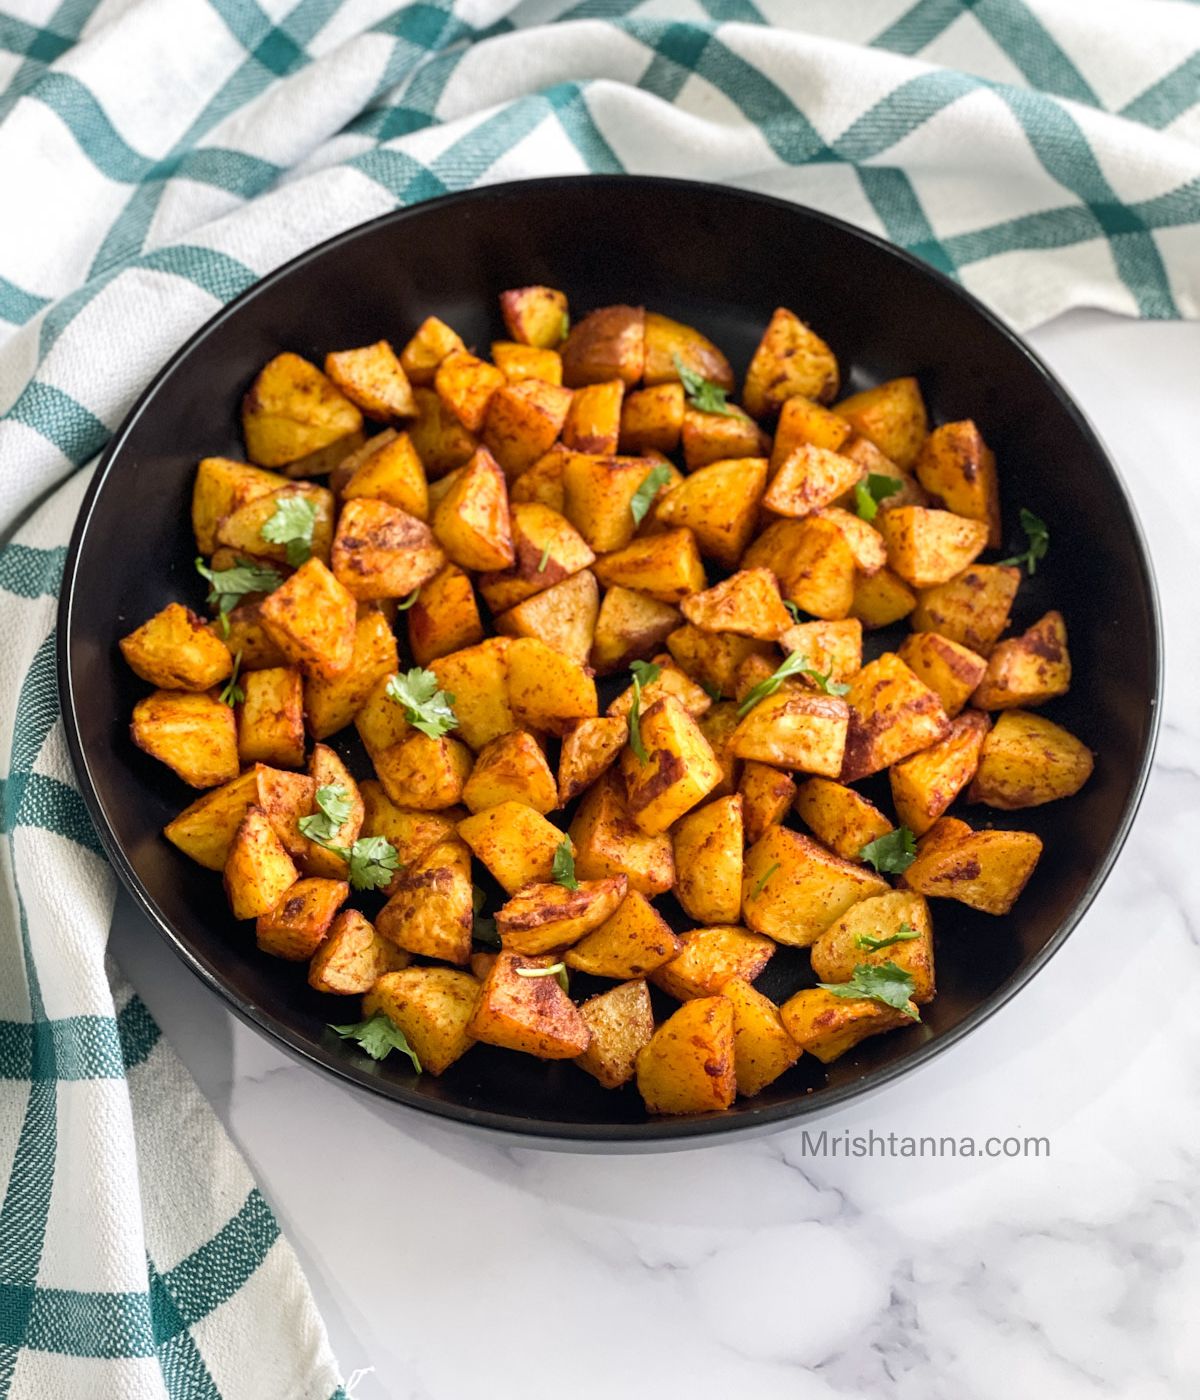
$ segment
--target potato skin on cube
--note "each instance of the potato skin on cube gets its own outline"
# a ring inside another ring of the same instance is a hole
[[[999,642],[989,657],[985,674],[971,698],[971,703],[979,709],[996,710],[1031,707],[1066,694],[1070,688],[1071,670],[1065,622],[1060,612],[1050,611],[1019,637]]]
[[[610,769],[585,792],[569,828],[569,834],[576,847],[576,873],[579,878],[597,879],[611,875],[626,874],[631,888],[649,897],[669,890],[676,883],[671,839],[666,832],[648,834],[635,823],[625,800],[624,785],[617,771]]]
[[[623,980],[643,977],[674,958],[682,950],[682,942],[646,897],[631,887],[626,896],[614,913],[599,927],[585,936],[566,952],[564,960],[569,968],[598,976]]]
[[[233,659],[226,643],[213,634],[200,616],[178,603],[172,603],[119,641],[120,652],[135,674],[157,688],[205,691],[227,679],[232,670]]]
[[[951,726],[937,695],[924,684],[895,653],[885,653],[862,668],[851,680],[846,698],[851,711],[841,778],[843,782],[852,782],[882,770],[945,737]]]
[[[356,433],[362,433],[362,414],[317,367],[291,352],[284,352],[267,362],[249,389],[242,404],[242,427],[248,458],[259,466],[271,468],[289,465]]]
[[[615,761],[626,741],[628,725],[618,717],[598,716],[573,721],[565,730],[561,741],[558,776],[558,805],[564,806],[591,786]]]
[[[864,846],[894,830],[894,824],[865,797],[853,789],[824,777],[816,776],[803,781],[796,790],[794,806],[796,812],[820,842],[844,859],[857,862],[862,862],[861,850]]]
[[[299,665],[308,673],[330,678],[345,672],[353,661],[357,613],[354,597],[319,559],[313,558],[300,567],[285,583],[268,595],[260,607],[260,618],[268,634],[289,661]]]
[[[840,858],[803,834],[775,825],[745,853],[743,884],[743,920],[750,929],[789,946],[809,946],[856,901],[890,890],[886,881],[861,865]]]
[[[688,1001],[657,1029],[649,1043],[638,1053],[636,1065],[637,1085],[648,1112],[655,1114],[687,1114],[724,1110],[732,1104],[736,1091],[734,1064],[733,1006],[725,997],[715,996]]]
[[[553,975],[521,976],[521,970],[542,971],[553,963],[551,957],[528,957],[502,950],[492,965],[467,1028],[470,1035],[479,1041],[546,1059],[573,1059],[587,1049],[592,1035],[585,1020]]]
[[[565,840],[570,845],[570,839],[544,817],[522,802],[507,801],[463,819],[458,825],[458,833],[510,896],[527,884],[551,881],[554,853]]]
[[[1091,751],[1066,729],[1039,715],[1021,710],[1005,710],[984,740],[968,798],[1002,810],[1017,810],[1072,796],[1081,789],[1093,773],[1094,761]]]
[[[954,899],[982,912],[999,915],[1008,913],[1031,876],[1042,852],[1042,841],[1032,833],[1002,830],[974,830],[965,822],[943,816],[918,843],[916,858],[901,877],[904,886],[926,895]]]
[[[911,1024],[913,1018],[905,1012],[868,999],[845,998],[820,988],[808,988],[797,993],[780,1006],[780,1016],[790,1036],[801,1050],[812,1054],[824,1064],[829,1064],[868,1037]],[[910,1001],[909,1008],[914,1014],[917,1008]]]
[[[692,930],[682,935],[680,950],[676,957],[650,972],[650,981],[680,1001],[715,995],[730,978],[737,976],[750,983],[761,973],[775,952],[775,944],[771,939],[736,926],[711,926]]]
[[[256,927],[256,941],[260,951],[291,961],[306,961],[315,953],[325,938],[337,911],[349,895],[349,884],[343,881],[318,878],[306,878],[296,881],[274,908],[258,916]]]
[[[496,914],[496,928],[504,948],[527,955],[536,955],[569,946],[604,923],[617,909],[627,894],[628,884],[626,876],[616,876],[597,881],[579,881],[577,889],[571,890],[553,882],[527,885],[510,898]]]
[[[643,308],[623,305],[613,305],[595,310],[576,323],[560,348],[563,364],[563,383],[572,388],[618,379],[633,385],[642,378],[645,358],[644,332],[645,313]]]
[[[858,964],[877,965],[891,961],[913,978],[912,1000],[919,1006],[930,1002],[935,994],[934,956],[931,919],[927,902],[920,894],[905,890],[898,890],[856,903],[826,930],[811,947],[812,972],[820,982],[840,983],[849,982]],[[883,941],[898,934],[903,928],[920,936],[906,939],[872,950],[869,940]]]
[[[988,719],[977,711],[969,711],[953,719],[947,736],[933,745],[893,765],[888,772],[893,803],[898,819],[917,836],[922,836],[946,810],[975,775],[990,725]]]
[[[727,359],[713,342],[693,327],[657,313],[646,311],[644,319],[644,337],[645,357],[642,377],[646,385],[653,386],[680,380],[676,357],[690,370],[727,391],[733,391],[734,381],[732,369]]]
[[[499,298],[501,314],[509,334],[513,340],[521,344],[543,349],[557,347],[564,338],[563,327],[567,324],[568,310],[567,296],[560,291],[541,284],[503,291]]]
[[[631,1080],[635,1074],[637,1055],[654,1034],[654,1021],[649,992],[643,980],[625,982],[582,1003],[578,1009],[591,1034],[589,1046],[575,1061],[579,1068],[592,1075],[606,1088],[617,1088]]]
[[[299,877],[299,873],[261,807],[253,804],[248,807],[231,844],[224,871],[224,887],[235,919],[250,919],[269,912],[276,907]]]
[[[410,956],[379,936],[371,923],[356,909],[344,909],[336,915],[325,938],[311,958],[307,980],[314,990],[335,995],[359,995],[367,993],[383,974],[408,966]]]
[[[721,781],[722,773],[713,751],[695,721],[675,699],[664,696],[641,713],[639,730],[648,759],[644,765],[630,747],[623,752],[620,762],[630,814],[640,830],[652,835],[666,832],[673,822],[703,799]]]
[[[676,896],[688,916],[704,924],[731,924],[740,918],[743,842],[742,799],[737,794],[718,798],[686,814],[676,823],[672,831],[674,857],[677,874]]]
[[[408,952],[465,966],[470,958],[474,912],[470,854],[462,840],[453,838],[435,845],[404,871],[389,899],[375,919],[378,934]]]
[[[733,1007],[735,1076],[738,1095],[754,1097],[792,1066],[802,1052],[784,1028],[777,1005],[740,977],[732,977],[722,985],[721,993]]]
[[[836,397],[839,386],[839,372],[836,358],[828,345],[790,310],[782,307],[776,309],[748,368],[743,389],[743,400],[748,411],[756,418],[766,417],[782,407],[788,398],[799,395],[821,404],[828,404]]]
[[[382,1012],[401,1031],[417,1056],[423,1072],[440,1076],[474,1044],[468,1028],[481,990],[480,985],[471,974],[450,968],[421,966],[388,972],[381,976],[364,999],[363,1011],[366,1018]]]
[[[167,765],[190,787],[210,788],[232,781],[239,773],[236,726],[233,711],[210,692],[158,690],[136,703],[133,712],[130,730],[133,741],[140,749]]]

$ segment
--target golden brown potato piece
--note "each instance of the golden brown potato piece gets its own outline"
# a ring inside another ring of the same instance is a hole
[[[563,470],[565,514],[593,550],[603,553],[624,549],[633,538],[637,523],[631,511],[632,501],[656,465],[646,458],[627,458],[572,452],[566,458]]]
[[[918,843],[916,858],[901,877],[904,886],[927,896],[954,899],[980,911],[997,915],[1008,914],[1030,877],[1042,852],[1042,842],[1035,834],[1017,831],[993,830],[973,831],[965,822],[943,816]]]
[[[575,944],[564,956],[567,967],[594,975],[622,980],[635,977],[642,977],[674,958],[682,948],[682,942],[643,894],[631,889],[615,912],[602,925]]]
[[[480,984],[470,974],[450,968],[421,966],[385,973],[375,984],[363,1002],[364,1018],[382,1013],[399,1028],[417,1056],[423,1072],[439,1076],[474,1044],[468,1028],[480,993]]]
[[[745,854],[743,886],[743,919],[751,929],[788,945],[809,946],[857,900],[888,892],[888,882],[859,865],[840,858],[804,835],[781,826],[772,826]]]
[[[611,875],[626,874],[631,889],[650,897],[670,889],[676,881],[670,836],[664,832],[652,835],[645,832],[634,822],[625,798],[624,786],[617,771],[609,769],[584,793],[568,832],[576,847],[576,873],[579,878],[598,879]]]
[[[753,706],[739,722],[730,740],[730,750],[735,757],[769,763],[803,772],[834,776],[841,772],[850,724],[850,711],[845,701],[838,697],[816,694],[805,686],[794,682],[785,682],[779,689]]]
[[[685,410],[685,396],[682,384],[676,382],[660,384],[623,395],[618,449],[624,453],[638,454],[651,450],[667,453],[673,453],[679,446]]]
[[[740,570],[711,588],[683,600],[680,607],[683,615],[694,626],[711,633],[729,633],[766,641],[776,640],[792,626],[792,617],[783,605],[775,575],[766,567]]]
[[[900,577],[915,588],[921,589],[948,582],[974,561],[987,543],[987,524],[945,511],[909,506],[891,509],[878,515],[878,527],[887,545],[889,567]]]
[[[791,311],[781,307],[776,309],[749,366],[743,390],[743,397],[747,410],[757,418],[769,416],[796,394],[821,404],[829,404],[837,395],[839,384],[839,373],[836,359],[829,346]]]
[[[951,726],[936,693],[927,687],[895,653],[885,653],[862,668],[851,680],[846,698],[851,710],[841,777],[844,782],[852,782],[883,769],[945,737]]]
[[[999,642],[988,660],[985,674],[971,698],[972,705],[984,710],[1001,710],[1036,706],[1067,693],[1070,687],[1071,669],[1065,621],[1058,611],[1050,611],[1019,637]]]
[[[507,384],[502,371],[464,350],[451,350],[437,367],[434,384],[437,395],[463,427],[476,435],[483,430],[491,400],[495,393]]]
[[[346,501],[339,518],[330,559],[334,576],[357,599],[365,601],[405,597],[435,576],[447,561],[428,526],[421,520],[381,500],[362,497]]]
[[[752,1098],[778,1078],[797,1061],[801,1052],[784,1027],[776,1004],[738,976],[723,983],[721,993],[733,1006],[735,1074],[738,1093]]]
[[[474,914],[470,853],[462,840],[455,837],[431,847],[394,882],[392,894],[375,919],[378,933],[404,951],[461,965],[466,964],[470,956]]]
[[[561,431],[563,445],[575,453],[608,455],[616,453],[619,445],[622,408],[625,387],[623,381],[617,379],[575,389]]]
[[[604,594],[595,623],[590,662],[598,674],[605,675],[625,668],[633,660],[647,658],[657,651],[665,639],[680,624],[681,616],[676,608],[642,593],[618,585],[609,587]]]
[[[862,847],[894,830],[894,825],[867,798],[853,789],[824,777],[812,777],[801,783],[797,789],[794,806],[797,813],[818,840],[844,859],[862,863]]]
[[[715,461],[699,469],[657,498],[653,512],[655,521],[666,528],[687,528],[693,531],[700,552],[727,569],[734,569],[753,535],[766,482],[766,458],[751,457],[729,461]]]
[[[710,746],[721,770],[721,779],[708,795],[712,798],[731,796],[736,794],[741,765],[741,760],[732,752],[731,741],[739,722],[736,703],[731,700],[716,703],[697,721],[700,729]]]
[[[912,472],[901,467],[864,436],[853,434],[840,450],[843,455],[859,463],[865,473],[890,477],[898,489],[877,503],[879,516],[891,509],[909,506],[930,507],[933,503]],[[848,510],[855,510],[857,506],[856,493],[850,492],[835,504]]]
[[[856,618],[825,620],[794,624],[779,639],[780,646],[788,653],[797,653],[806,658],[811,668],[834,681],[843,681],[860,669],[862,662],[862,625]]]
[[[227,549],[239,559],[247,556],[257,561],[268,561],[279,564],[292,562],[287,544],[267,539],[264,533],[280,507],[298,499],[308,503],[314,512],[310,552],[327,564],[333,535],[334,499],[332,492],[323,487],[297,481],[267,495],[257,496],[217,522],[213,568],[219,567],[220,550]]]
[[[599,587],[591,571],[584,570],[535,595],[492,619],[496,632],[507,635],[539,639],[548,646],[582,667],[588,663],[599,607]]]
[[[638,1053],[636,1065],[637,1084],[648,1112],[660,1114],[685,1114],[724,1110],[732,1104],[736,1092],[733,1043],[733,1011],[731,1003],[720,995],[687,1002],[656,1030],[650,1042]]]
[[[516,729],[493,740],[480,751],[462,794],[463,802],[471,812],[478,812],[506,801],[520,801],[544,815],[558,805],[556,784],[541,747],[531,733]]]
[[[540,284],[501,292],[499,300],[502,317],[511,338],[518,343],[543,349],[556,347],[566,338],[569,326],[567,297],[560,291]]]
[[[747,549],[742,561],[745,568],[766,567],[776,574],[783,596],[814,617],[829,620],[843,619],[848,615],[853,601],[856,577],[854,555],[843,533],[834,522],[811,515],[801,520],[778,520],[769,525]]]
[[[343,501],[364,497],[382,501],[422,521],[428,520],[428,485],[423,465],[408,433],[395,433],[389,431],[371,439],[367,446],[374,447],[356,466],[340,490]]]
[[[735,926],[717,926],[693,929],[682,936],[682,946],[677,956],[650,973],[650,981],[680,1001],[715,995],[734,976],[751,983],[763,970],[773,955],[776,946],[770,939]]]
[[[606,1088],[617,1088],[633,1079],[638,1054],[654,1034],[654,1022],[649,992],[643,980],[625,982],[580,1004],[579,1011],[591,1033],[590,1046],[575,1060],[579,1067],[595,1077]]]
[[[491,452],[509,479],[513,479],[529,468],[553,446],[564,427],[572,401],[572,391],[531,378],[512,383],[505,383],[491,395],[482,432],[483,443]]]
[[[539,502],[524,502],[511,507],[511,522],[514,562],[505,569],[483,574],[479,580],[480,591],[493,615],[498,615],[589,567],[595,559],[593,551],[570,523],[561,513]]]
[[[349,896],[350,886],[345,881],[315,878],[306,878],[295,882],[275,907],[257,917],[256,940],[258,948],[267,954],[291,961],[306,961],[315,953],[327,935],[337,911]]]
[[[810,988],[798,992],[780,1007],[781,1020],[796,1045],[827,1065],[870,1036],[911,1024],[918,1014],[914,1003],[910,1002],[906,1009],[897,1009],[872,1000],[843,997],[820,988]]]
[[[409,434],[430,482],[443,477],[469,462],[478,446],[477,437],[463,426],[432,389],[416,388],[414,394],[418,416],[408,424]]]
[[[893,803],[899,821],[918,836],[928,830],[972,779],[978,767],[980,754],[989,726],[989,721],[975,710],[954,718],[946,738],[894,765],[888,770]]]
[[[748,656],[773,657],[774,651],[768,643],[729,633],[703,631],[690,623],[673,631],[666,640],[671,655],[680,668],[702,688],[710,699],[713,692],[719,695],[734,695],[738,669]]]
[[[401,706],[392,699],[388,692],[391,676],[381,677],[371,689],[364,703],[357,712],[354,719],[355,727],[364,746],[373,759],[377,754],[402,741],[410,732],[411,728]]]
[[[811,948],[812,969],[819,982],[842,983],[850,981],[857,966],[893,962],[913,978],[912,1001],[921,1006],[932,1000],[935,993],[934,954],[931,922],[928,905],[920,894],[902,889],[858,902],[827,929]]]
[[[208,788],[230,782],[238,776],[237,732],[233,711],[211,693],[158,690],[136,703],[132,714],[131,737],[137,746],[172,769],[189,787]]]
[[[1041,716],[1021,710],[1008,710],[1001,714],[984,741],[968,799],[1001,809],[1015,810],[1071,796],[1081,789],[1093,772],[1094,761],[1091,752],[1069,731]]]
[[[562,386],[562,366],[561,357],[556,350],[524,345],[513,341],[497,341],[492,343],[492,361],[502,372],[511,384],[526,379],[536,379],[555,386]]]
[[[250,770],[219,787],[205,793],[188,806],[164,828],[164,835],[179,849],[199,864],[211,870],[223,871],[231,844],[248,807],[258,797],[258,777],[255,770]]]
[[[288,854],[303,866],[310,844],[299,828],[299,821],[313,812],[316,782],[307,774],[278,769],[259,763],[246,771],[254,780],[251,799],[262,808]],[[305,873],[328,875],[334,878],[343,878],[346,873],[345,863],[329,870],[310,870]]]
[[[324,940],[313,955],[310,962],[307,981],[314,990],[336,995],[366,994],[384,974],[407,967],[411,956],[379,936],[371,923],[358,910],[346,909],[336,915]]]
[[[401,352],[400,363],[412,385],[431,386],[434,382],[437,369],[449,353],[465,349],[464,341],[450,327],[432,315],[425,320]]]
[[[733,372],[724,354],[706,337],[693,327],[653,312],[645,312],[645,360],[643,374],[644,381],[649,387],[676,381],[680,378],[676,357],[690,370],[731,393],[734,386]]]
[[[970,649],[935,632],[916,632],[905,639],[896,653],[926,685],[937,693],[948,716],[952,718],[958,715],[986,672],[988,663]]]
[[[764,506],[779,515],[790,517],[802,517],[831,504],[851,489],[864,473],[858,463],[835,452],[804,443],[797,447],[775,467],[770,484],[763,499]]]
[[[467,1030],[476,1040],[547,1059],[572,1059],[587,1049],[591,1038],[587,1024],[554,975],[544,975],[553,962],[552,957],[528,957],[502,950],[489,970]]]
[[[458,723],[458,736],[476,752],[498,736],[518,727],[508,698],[509,656],[512,640],[507,637],[493,637],[431,661],[429,669],[435,674],[442,689],[455,697],[453,707]]]
[[[314,792],[326,786],[335,786],[341,789],[348,802],[347,816],[331,835],[329,845],[349,849],[359,836],[364,818],[365,806],[357,785],[340,756],[326,744],[316,744],[308,766]],[[302,837],[304,844],[302,863],[306,874],[335,879],[346,878],[349,864],[340,853],[326,845]],[[277,831],[281,824],[273,817]]]
[[[268,468],[292,464],[362,431],[362,414],[320,370],[299,356],[286,351],[267,363],[252,384],[242,403],[242,428],[248,456],[253,463]]]
[[[928,423],[926,410],[918,382],[911,376],[888,381],[837,403],[835,411],[851,425],[855,432],[867,439],[902,470],[907,471],[914,466],[926,436]]]
[[[737,791],[742,799],[744,835],[747,844],[753,844],[773,825],[781,823],[790,809],[796,790],[796,783],[790,775],[770,765],[754,760],[748,760],[743,763]]]
[[[589,671],[575,661],[534,638],[520,637],[513,641],[508,654],[508,697],[516,723],[532,729],[562,735],[575,720],[596,716],[598,708],[595,684]]]
[[[434,577],[421,586],[417,599],[407,611],[409,646],[416,664],[425,668],[438,658],[471,646],[483,639],[484,631],[472,583],[468,575],[455,564],[447,562]]]
[[[743,845],[742,799],[737,794],[718,798],[688,813],[676,823],[672,833],[674,857],[678,878],[675,894],[685,912],[702,924],[733,924],[740,918]]]
[[[644,363],[644,309],[614,304],[595,310],[574,325],[560,351],[562,357],[564,383],[572,388],[619,379],[626,384],[634,384],[642,378]]]
[[[234,664],[227,644],[214,634],[200,616],[178,603],[172,603],[119,641],[119,646],[125,661],[140,678],[161,689],[207,690],[228,678]]]
[[[558,805],[564,806],[592,785],[615,761],[627,739],[627,722],[620,717],[587,717],[572,722],[565,728],[560,749],[558,776]]]
[[[674,697],[664,696],[641,711],[639,729],[645,762],[628,746],[619,761],[630,815],[641,830],[652,835],[662,833],[717,786],[723,774],[711,748],[693,718]]]
[[[260,618],[267,633],[288,660],[301,666],[306,674],[330,678],[345,672],[353,662],[357,619],[355,598],[319,559],[313,558],[300,567],[285,583],[271,593],[260,605]]]
[[[821,508],[813,515],[836,525],[843,535],[851,549],[857,571],[861,574],[870,576],[885,568],[887,561],[887,549],[883,539],[875,527],[847,510],[833,506]]]
[[[255,918],[275,908],[299,878],[299,873],[275,831],[266,813],[254,803],[247,808],[231,844],[224,871],[224,887],[235,919]]]
[[[381,835],[396,849],[401,869],[384,891],[385,895],[393,893],[404,869],[414,864],[432,847],[457,835],[457,823],[467,814],[459,807],[434,812],[401,806],[392,802],[377,779],[369,779],[359,785],[364,809],[360,834],[364,837]]]
[[[725,413],[705,412],[687,405],[684,410],[681,432],[681,441],[685,465],[689,473],[719,461],[739,459],[763,459],[767,455],[770,440],[748,414],[731,404]]]
[[[510,485],[510,505],[512,509],[519,503],[538,503],[561,515],[565,506],[565,492],[562,480],[563,467],[569,450],[560,443],[555,446]]]
[[[482,447],[476,451],[469,464],[457,474],[452,485],[433,511],[433,533],[450,559],[464,569],[481,570],[499,570],[511,565],[515,559],[504,474],[487,449]]]
[[[254,670],[238,679],[244,697],[236,706],[239,761],[244,765],[258,761],[284,768],[302,768],[305,758],[305,737],[303,703],[303,686],[299,670],[293,667]]]
[[[458,826],[459,834],[477,857],[510,895],[532,882],[548,882],[552,879],[554,854],[565,841],[571,847],[571,839],[532,808],[521,802],[507,801],[463,819]],[[576,869],[579,878],[594,878],[579,870],[578,863]]]
[[[988,547],[999,548],[1002,542],[999,488],[994,454],[987,446],[974,422],[967,420],[940,425],[925,438],[915,463],[916,475],[922,486],[949,511],[988,524]]]
[[[286,485],[286,479],[278,474],[226,458],[213,457],[202,459],[198,466],[192,494],[192,521],[198,551],[207,557],[216,549],[216,531],[219,521],[253,499],[273,493]]]
[[[368,346],[327,354],[324,367],[327,377],[369,418],[382,422],[389,422],[394,418],[411,416],[416,412],[411,385],[389,341],[381,340]]]
[[[706,587],[706,579],[695,537],[690,529],[675,529],[658,534],[635,539],[624,548],[597,559],[594,570],[599,581],[607,588],[616,585],[646,594],[662,603],[675,604]]]
[[[869,630],[888,626],[913,612],[917,605],[917,596],[903,581],[885,567],[872,575],[856,572],[850,614]]]
[[[304,708],[309,729],[314,738],[322,739],[350,725],[376,684],[398,669],[396,638],[386,617],[381,612],[365,611],[356,621],[353,657],[348,668],[338,676],[328,678],[312,675],[304,681]]]
[[[1010,612],[1021,578],[1021,570],[1011,566],[974,564],[946,583],[923,590],[912,616],[911,625],[915,632],[936,632],[985,657],[990,655],[999,637],[1008,625]]]
[[[536,883],[525,886],[496,912],[496,928],[505,949],[528,955],[535,955],[567,947],[605,923],[624,900],[628,889],[626,876],[615,876],[596,881],[578,881],[576,889],[568,889],[557,883]]]
[[[794,395],[782,403],[774,435],[771,459],[772,475],[797,447],[806,444],[832,452],[838,452],[851,436],[852,430],[849,424],[833,411],[801,395]]]
[[[376,773],[392,801],[425,810],[443,810],[462,802],[465,785],[472,769],[472,756],[468,746],[451,736],[432,738],[414,729],[397,744],[373,754]]]

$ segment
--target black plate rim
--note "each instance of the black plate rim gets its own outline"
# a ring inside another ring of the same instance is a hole
[[[107,856],[132,899],[183,963],[243,1021],[294,1056],[382,1099],[516,1143],[572,1150],[657,1150],[708,1145],[707,1140],[754,1136],[816,1113],[835,1110],[915,1071],[959,1042],[1007,1004],[1060,949],[1093,903],[1124,847],[1146,789],[1159,736],[1164,663],[1163,627],[1159,592],[1146,537],[1124,479],[1095,427],[1046,363],[1012,328],[963,286],[924,261],[868,231],[802,203],[721,184],[656,176],[620,175],[570,175],[523,180],[450,193],[360,223],[287,260],[221,308],[183,343],[151,379],[105,447],[80,507],[65,558],[56,631],[58,696],[69,750],[85,804]],[[406,222],[434,206],[484,203],[501,195],[510,198],[528,190],[583,185],[619,187],[632,185],[660,189],[665,198],[680,190],[800,212],[868,244],[903,263],[961,301],[1026,359],[1052,392],[1093,453],[1106,465],[1116,484],[1139,561],[1151,614],[1152,689],[1147,733],[1138,772],[1107,853],[1068,916],[1041,949],[955,1026],[894,1062],[872,1070],[850,1084],[814,1092],[785,1103],[741,1110],[740,1114],[648,1119],[645,1123],[601,1125],[538,1119],[415,1095],[401,1082],[383,1078],[332,1047],[314,1046],[279,1025],[210,972],[192,953],[162,914],[132,866],[107,819],[81,740],[71,659],[75,590],[92,512],[128,435],[152,405],[165,378],[227,319],[240,314],[269,287],[303,269],[310,262],[385,225]]]

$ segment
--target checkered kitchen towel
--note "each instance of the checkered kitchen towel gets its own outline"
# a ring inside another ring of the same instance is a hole
[[[0,0],[0,539],[0,757],[4,877],[0,918],[0,1400],[138,1400],[142,1397],[317,1400],[344,1393],[300,1269],[241,1160],[138,1000],[103,959],[114,886],[74,786],[55,705],[53,622],[64,547],[92,459],[158,364],[220,305],[299,250],[384,210],[471,185],[546,173],[629,170],[720,180],[809,202],[883,234],[958,278],[1022,327],[1079,304],[1156,318],[1197,315],[1200,292],[1200,6],[1180,0],[612,0],[420,0]]]

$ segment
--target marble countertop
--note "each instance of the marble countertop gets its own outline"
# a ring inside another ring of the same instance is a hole
[[[917,1400],[1008,1400],[1013,1394],[1072,1400],[1106,1396],[1161,1400],[1200,1392],[1200,991],[1200,667],[1192,544],[1200,515],[1200,325],[1135,323],[1079,312],[1030,337],[1095,421],[1127,479],[1152,545],[1166,618],[1167,692],[1157,763],[1132,838],[1100,897],[1065,947],[1020,995],[958,1046],[879,1095],[766,1138],[656,1156],[585,1156],[492,1145],[346,1088],[295,1062],[233,1018],[170,953],[123,896],[113,925],[112,950],[244,1152],[303,1262],[346,1374],[367,1367],[353,1400],[453,1400],[483,1392],[492,1400],[541,1400],[561,1387],[575,1400],[688,1392],[689,1400],[821,1400],[843,1396]],[[1048,1137],[1049,1158],[854,1159],[815,1152],[820,1128],[828,1133]]]

